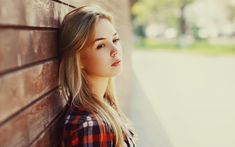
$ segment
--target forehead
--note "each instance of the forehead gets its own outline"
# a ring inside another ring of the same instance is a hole
[[[113,25],[109,20],[105,19],[101,19],[97,21],[94,31],[96,32],[94,32],[95,34],[95,38],[103,37],[107,38],[105,37],[112,37],[113,35],[116,31],[116,30]]]

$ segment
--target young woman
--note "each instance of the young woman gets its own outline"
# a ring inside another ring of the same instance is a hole
[[[122,48],[120,42],[119,36],[112,23],[111,17],[107,12],[96,6],[83,6],[68,13],[63,20],[60,32],[60,59],[59,78],[60,92],[65,99],[66,97],[68,109],[66,113],[65,118],[62,146],[69,147],[132,147],[136,146],[134,140],[134,133],[130,127],[129,122],[118,106],[117,101],[112,88],[112,77],[118,75],[122,70]]]

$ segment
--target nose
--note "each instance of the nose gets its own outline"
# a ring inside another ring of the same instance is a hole
[[[118,49],[114,46],[113,45],[110,53],[110,54],[113,58],[114,57],[118,54]]]

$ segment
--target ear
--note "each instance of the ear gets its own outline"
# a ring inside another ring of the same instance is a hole
[[[84,64],[83,66],[82,60],[79,53],[78,55],[77,53],[77,61],[79,65],[80,69],[84,69]]]
[[[79,65],[81,69],[84,69],[84,66],[83,61],[80,57],[79,60]]]
[[[83,69],[84,69],[84,66],[80,64],[80,68]]]

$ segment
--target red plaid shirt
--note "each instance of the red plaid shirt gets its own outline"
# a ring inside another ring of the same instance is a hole
[[[70,110],[66,115],[65,120],[65,121],[63,137],[62,146],[67,147],[114,147],[115,145],[115,137],[113,132],[107,124],[103,122],[97,121],[97,118],[93,115],[86,111],[82,108],[81,108],[77,111]],[[125,146],[128,147],[135,147],[135,144],[133,140],[129,138],[125,140]]]

